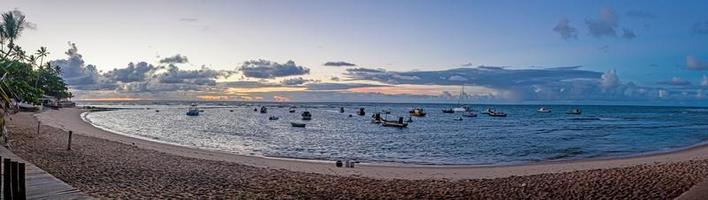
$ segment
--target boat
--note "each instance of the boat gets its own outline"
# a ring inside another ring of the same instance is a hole
[[[264,106],[263,105],[260,109],[260,113],[267,113],[267,108]]]
[[[579,109],[577,108],[573,108],[575,109],[572,109],[565,113],[568,114],[580,114],[583,112]]]
[[[464,112],[462,115],[462,116],[467,117],[477,117],[477,114],[476,114],[472,112]]]
[[[289,113],[294,113],[297,111],[295,109],[291,109],[290,108]]]
[[[494,111],[488,114],[488,115],[492,117],[506,117],[507,115],[507,114],[503,112],[498,112]]]
[[[343,107],[340,107],[340,108],[339,112],[342,113],[344,113],[345,112]]]
[[[365,115],[365,108],[362,107],[361,109],[360,107],[358,112],[357,110],[357,114],[361,116]]]
[[[254,112],[258,112],[258,108],[254,108],[253,112],[254,110]]]
[[[374,123],[381,123],[382,118],[381,117],[380,113],[375,113],[372,115],[372,119],[371,122]]]
[[[455,112],[452,108],[448,108],[446,109],[442,109],[442,112],[445,113],[454,113]]]
[[[301,123],[291,122],[292,127],[300,127],[305,128],[306,126],[306,124],[305,123]]]
[[[305,111],[300,115],[302,116],[302,120],[311,120],[312,118],[312,116],[310,112],[309,111]]]
[[[277,120],[280,118],[275,116],[271,116],[270,115],[269,120]]]
[[[200,111],[199,110],[196,103],[192,103],[187,113],[186,114],[186,115],[191,116],[198,116]]]
[[[464,95],[464,85],[462,85],[459,96],[458,101],[458,103],[459,107],[453,108],[453,112],[464,112],[471,111],[471,108],[469,106],[463,105],[462,104],[462,99]]]
[[[414,110],[409,111],[410,115],[413,116],[422,117],[426,116],[426,112],[421,108],[416,107],[416,108],[412,109]]]
[[[399,120],[396,121],[392,120],[391,121],[383,119],[380,121],[382,121],[381,123],[383,126],[390,127],[406,128],[408,125],[408,123],[403,122],[403,117],[399,117]]]
[[[550,113],[552,110],[550,108],[542,107],[538,109],[537,112],[542,113]]]

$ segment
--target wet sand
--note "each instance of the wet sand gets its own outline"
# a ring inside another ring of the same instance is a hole
[[[676,197],[708,176],[708,147],[701,146],[675,152],[619,159],[550,162],[513,166],[392,166],[360,165],[355,168],[336,168],[333,162],[315,162],[264,158],[197,149],[141,140],[100,130],[81,120],[79,114],[83,111],[76,109],[65,109],[37,114],[43,125],[40,135],[36,134],[36,121],[30,113],[18,113],[11,122],[13,152],[32,162],[79,189],[97,197],[116,198],[187,198],[206,195],[218,198],[252,197],[257,198],[296,198],[301,197],[324,198],[544,198],[658,198],[663,199]],[[59,129],[74,131],[72,150],[66,151],[67,133]]]

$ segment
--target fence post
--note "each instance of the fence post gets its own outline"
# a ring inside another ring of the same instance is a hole
[[[11,186],[11,160],[6,158],[4,159],[3,160],[3,199],[9,200],[12,199]]]
[[[71,150],[71,143],[73,131],[69,131],[68,143],[67,150]]]
[[[25,172],[25,163],[19,163],[18,168],[18,195],[16,199],[23,200],[27,199],[26,198],[26,191]]]
[[[39,135],[40,131],[40,126],[41,122],[39,121],[37,121],[37,135]]]
[[[18,195],[18,162],[16,161],[11,161],[11,175],[12,183],[11,187],[12,195],[13,199],[17,199]]]

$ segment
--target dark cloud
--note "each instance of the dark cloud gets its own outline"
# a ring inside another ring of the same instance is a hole
[[[285,79],[281,81],[281,84],[288,86],[293,86],[300,85],[304,84],[308,82],[314,82],[314,80],[310,79],[303,79],[302,77],[299,77],[295,78]]]
[[[700,59],[693,56],[687,56],[686,59],[686,68],[690,70],[708,70],[708,62]]]
[[[679,77],[674,77],[670,80],[662,81],[658,81],[655,83],[662,85],[680,86],[686,86],[691,84],[691,82],[686,80],[684,80]]]
[[[119,69],[115,69],[104,74],[104,77],[117,81],[124,82],[122,83],[144,81],[153,73],[159,68],[145,62],[139,62],[136,64],[130,62],[126,68]]]
[[[260,59],[262,60],[253,60],[244,62],[242,66],[239,69],[245,77],[254,78],[270,79],[278,77],[282,77],[298,75],[302,75],[309,74],[310,69],[306,67],[296,65],[294,61],[288,61],[283,64]]]
[[[325,66],[330,66],[343,67],[341,66],[348,67],[355,66],[357,65],[352,63],[341,61],[332,61],[322,64]]]
[[[69,57],[65,59],[59,59],[50,61],[50,65],[59,67],[62,72],[62,77],[69,86],[76,89],[80,88],[83,89],[101,89],[114,88],[115,84],[110,81],[103,78],[94,65],[86,65],[81,54],[78,53],[78,49],[75,43],[68,42],[70,47],[65,54]]]
[[[187,57],[179,54],[173,56],[164,58],[159,61],[160,63],[165,64],[180,64],[189,62]]]
[[[562,38],[566,40],[571,39],[577,39],[577,30],[576,28],[571,26],[569,20],[564,18],[565,19],[561,19],[558,23],[552,30],[560,34],[561,38]]]
[[[212,86],[216,84],[215,79],[220,78],[224,78],[228,77],[234,73],[233,71],[215,70],[202,66],[202,68],[198,70],[182,70],[177,67],[173,65],[169,65],[165,73],[163,73],[156,75],[157,80],[161,83],[178,83],[185,84],[206,85],[210,85]]]
[[[615,37],[617,36],[618,18],[614,11],[610,8],[601,9],[599,18],[595,19],[587,19],[586,22],[587,27],[591,35],[598,38],[605,36]]]
[[[626,28],[624,29],[623,30],[622,38],[627,39],[632,39],[636,38],[636,35],[633,30],[627,29]]]
[[[626,12],[626,16],[634,18],[647,19],[652,19],[657,17],[652,13],[647,11],[641,10],[630,10]]]
[[[698,22],[693,25],[691,30],[695,33],[702,34],[708,34],[708,20],[707,20],[703,22]]]

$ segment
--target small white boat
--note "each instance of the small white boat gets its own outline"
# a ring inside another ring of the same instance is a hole
[[[549,108],[543,107],[542,107],[538,109],[537,112],[542,113],[549,113],[553,111]]]
[[[305,123],[301,123],[291,122],[292,127],[298,127],[305,128],[306,126],[306,124]]]
[[[503,112],[498,112],[494,111],[488,114],[488,115],[492,117],[506,117],[507,115],[507,114]]]

